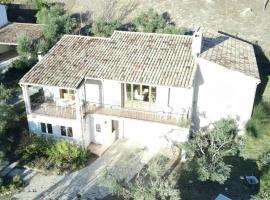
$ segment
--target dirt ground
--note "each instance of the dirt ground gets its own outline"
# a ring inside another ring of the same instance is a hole
[[[148,9],[153,8],[161,13],[166,12],[170,13],[171,16],[178,26],[193,28],[202,27],[207,30],[214,31],[222,31],[239,37],[254,43],[258,43],[263,48],[266,53],[270,52],[270,1],[265,9],[265,2],[268,0],[57,0],[66,4],[66,7],[70,13],[84,13],[88,11],[91,15],[91,18],[98,18],[106,13],[110,19],[122,14],[126,21],[139,13]],[[27,1],[25,0],[16,0],[19,1]]]

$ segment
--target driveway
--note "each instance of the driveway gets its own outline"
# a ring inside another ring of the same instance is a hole
[[[127,140],[120,140],[115,143],[106,151],[104,155],[100,157],[90,165],[80,170],[64,176],[46,176],[38,174],[32,178],[29,185],[22,192],[14,196],[20,200],[41,199],[52,199],[57,200],[75,199],[78,193],[82,195],[82,199],[89,199],[102,198],[108,195],[109,193],[108,189],[102,186],[100,182],[100,178],[105,170],[108,169],[121,178],[131,179],[158,151],[156,148],[151,150],[133,143]]]

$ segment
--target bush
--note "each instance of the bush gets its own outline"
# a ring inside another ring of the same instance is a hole
[[[153,33],[155,32],[159,33],[178,34],[183,34],[186,32],[182,29],[177,28],[173,22],[172,22],[170,17],[168,13],[164,13],[161,15],[153,10],[154,9],[149,9],[148,11],[143,13],[134,19],[133,22],[135,24],[137,31]]]
[[[118,20],[115,20],[111,22],[107,22],[99,20],[92,24],[92,33],[96,36],[104,37],[108,37],[111,36],[114,30],[118,30],[122,25],[121,24]]]
[[[2,195],[14,193],[21,189],[23,185],[23,183],[20,177],[20,176],[17,175],[15,176],[10,180],[5,180],[4,183],[5,181],[4,185],[0,186],[0,195]]]
[[[251,136],[256,137],[261,137],[261,136],[269,133],[270,127],[270,103],[266,102],[261,102],[256,106],[255,106],[252,118],[250,119],[246,125],[246,130]]]
[[[59,172],[70,171],[83,167],[87,163],[89,155],[87,151],[80,148],[66,141],[58,141],[52,138],[46,138],[34,135],[30,137],[26,137],[22,143],[20,144],[19,148],[15,154],[20,155],[21,159],[20,162],[23,164],[29,165],[33,167],[41,168],[47,170],[51,169]]]

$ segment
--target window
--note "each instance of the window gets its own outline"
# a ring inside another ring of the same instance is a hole
[[[67,136],[67,134],[66,127],[64,126],[62,126],[60,127],[61,131],[61,135],[63,136]]]
[[[46,128],[46,124],[44,123],[40,123],[41,129],[42,134],[43,133],[47,133]]]
[[[60,89],[60,97],[61,99],[65,99],[74,100],[75,99],[74,90],[66,89]]]
[[[100,124],[96,124],[96,132],[101,132],[101,125]]]
[[[73,131],[71,127],[68,127],[67,130],[68,137],[73,137]]]
[[[47,133],[52,134],[53,133],[52,126],[51,124],[47,124]]]
[[[137,101],[150,102],[152,103],[156,101],[156,87],[149,86],[145,85],[131,84],[126,84],[126,88],[127,98],[128,101]]]
[[[64,136],[73,137],[73,132],[72,127],[68,127],[62,126],[60,128],[61,136]]]
[[[41,131],[43,133],[53,134],[52,124],[40,123]]]

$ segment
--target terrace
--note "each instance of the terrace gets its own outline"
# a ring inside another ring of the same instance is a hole
[[[128,118],[137,120],[141,120],[160,123],[175,125],[182,126],[188,126],[189,122],[188,113],[183,108],[183,111],[178,113],[167,112],[161,111],[152,111],[134,108],[127,108],[115,105],[108,105],[92,103],[89,102],[85,104],[84,109],[85,114],[99,114],[118,117],[123,118]]]

